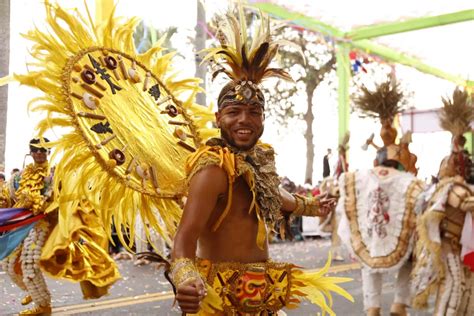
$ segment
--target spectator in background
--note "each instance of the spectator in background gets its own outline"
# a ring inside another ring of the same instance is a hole
[[[13,168],[15,169],[12,169],[10,178],[8,182],[9,182],[9,191],[11,195],[10,197],[13,201],[15,199],[14,192],[16,192],[17,191],[19,187],[19,183],[21,178],[21,173],[19,169],[17,168]]]
[[[11,201],[9,193],[8,185],[5,180],[5,175],[2,173],[0,173],[0,208],[7,208],[11,206]]]
[[[327,149],[327,153],[323,158],[323,178],[330,176],[330,168],[329,161],[331,154],[331,149],[329,148]]]

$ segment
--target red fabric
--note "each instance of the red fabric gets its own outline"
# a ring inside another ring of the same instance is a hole
[[[23,221],[20,221],[16,223],[9,225],[4,226],[0,226],[0,232],[9,231],[15,228],[29,224],[39,220],[46,216],[44,215],[46,214],[41,214],[27,219]]]
[[[313,197],[317,196],[321,194],[319,187],[315,187],[312,191],[312,195]]]
[[[27,210],[26,210],[22,212],[17,214],[10,219],[10,221],[15,219],[21,217],[31,214],[31,211]]]
[[[470,268],[470,270],[474,272],[474,252],[470,252],[472,253],[469,253],[464,256],[463,263]]]

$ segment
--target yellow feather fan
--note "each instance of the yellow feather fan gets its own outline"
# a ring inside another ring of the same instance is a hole
[[[96,21],[94,26],[76,12],[70,12],[46,1],[48,33],[37,28],[24,35],[35,44],[31,53],[35,60],[36,70],[24,75],[15,75],[15,79],[26,85],[35,87],[45,94],[30,103],[31,109],[47,114],[38,127],[40,134],[57,126],[69,128],[69,132],[51,144],[57,154],[62,156],[56,168],[55,191],[60,212],[60,224],[68,221],[68,202],[85,197],[100,214],[105,228],[110,236],[112,223],[116,225],[120,239],[124,244],[123,231],[132,236],[129,246],[133,243],[134,225],[136,214],[140,214],[145,223],[150,224],[169,244],[174,234],[181,215],[181,198],[185,194],[184,179],[184,166],[186,157],[200,145],[202,136],[211,136],[214,132],[204,127],[214,116],[208,109],[193,102],[196,93],[200,92],[198,78],[179,80],[171,67],[172,53],[165,54],[159,43],[141,55],[136,52],[133,40],[133,32],[138,22],[136,18],[125,21],[114,18],[113,12],[107,21]],[[183,102],[179,99],[184,93],[188,96]],[[201,127],[205,129],[204,135],[200,133]]]

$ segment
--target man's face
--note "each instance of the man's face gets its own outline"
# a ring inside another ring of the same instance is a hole
[[[264,117],[263,108],[259,105],[252,105],[238,104],[236,105],[229,105],[223,108],[216,113],[216,122],[221,131],[222,138],[230,144],[230,145],[242,150],[249,150],[255,145],[263,133],[264,127],[263,123]]]
[[[33,159],[36,164],[41,164],[47,162],[47,150],[43,148],[36,148],[32,150],[31,149],[30,153]]]

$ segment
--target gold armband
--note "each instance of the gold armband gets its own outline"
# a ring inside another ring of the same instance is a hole
[[[170,271],[170,276],[173,283],[177,288],[184,283],[188,282],[192,280],[196,280],[200,279],[200,275],[195,265],[193,260],[189,258],[179,258],[175,259],[171,262]]]
[[[312,198],[304,197],[300,195],[296,194],[292,194],[295,199],[296,205],[296,207],[292,214],[295,216],[317,216],[321,213],[319,213],[320,206],[319,199],[317,198]]]

